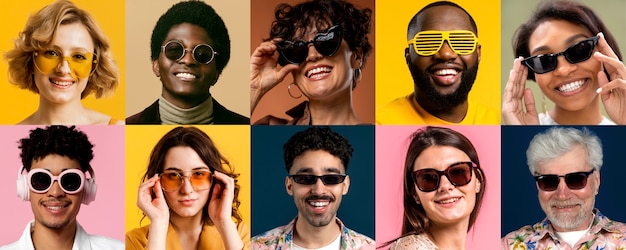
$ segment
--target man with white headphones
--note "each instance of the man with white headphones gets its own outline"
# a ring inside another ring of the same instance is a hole
[[[74,126],[70,127],[62,126],[49,126],[31,130],[29,136],[19,141],[20,155],[23,164],[18,172],[17,185],[17,194],[23,201],[30,201],[34,219],[28,224],[19,240],[0,249],[124,249],[124,243],[120,241],[101,236],[87,234],[76,219],[82,203],[88,204],[95,199],[96,191],[95,174],[90,164],[93,157],[93,146],[83,132],[76,130]]]

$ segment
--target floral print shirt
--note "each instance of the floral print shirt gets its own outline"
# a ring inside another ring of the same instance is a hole
[[[613,221],[600,213],[598,209],[594,209],[594,218],[591,227],[575,245],[571,246],[564,241],[560,241],[550,222],[547,218],[538,223],[533,226],[525,226],[516,231],[511,232],[501,239],[501,249],[526,250],[544,249],[583,250],[612,250],[616,249],[621,250],[626,250],[626,224],[619,222]]]
[[[251,249],[256,250],[288,250],[293,249],[293,231],[295,224],[297,218],[292,220],[289,224],[271,230],[251,238]],[[345,227],[343,223],[337,218],[336,219],[337,224],[341,227],[340,250],[367,249],[375,250],[375,242],[370,238]]]

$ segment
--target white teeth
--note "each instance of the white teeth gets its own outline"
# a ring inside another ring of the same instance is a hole
[[[63,208],[62,206],[47,206],[48,209],[57,211]]]
[[[71,81],[57,81],[51,80],[51,82],[57,85],[62,86],[68,86],[73,84],[73,82]]]
[[[324,72],[326,73],[330,73],[332,69],[333,68],[327,67],[318,67],[320,68],[315,68],[310,70],[306,72],[306,77],[310,77],[311,75]]]
[[[196,77],[195,75],[188,73],[178,73],[174,75],[180,78],[195,79]]]
[[[456,70],[452,69],[440,69],[442,70],[438,70],[433,73],[436,75],[455,75],[459,73]]]
[[[580,88],[584,83],[586,81],[582,80],[578,80],[558,87],[558,90],[561,92],[568,92],[573,91]]]
[[[447,204],[455,202],[460,199],[458,198],[453,198],[449,199],[440,201],[438,201],[438,203],[445,204]]]
[[[309,204],[315,207],[321,207],[326,206],[330,203],[328,201],[325,201],[321,202],[309,202]]]

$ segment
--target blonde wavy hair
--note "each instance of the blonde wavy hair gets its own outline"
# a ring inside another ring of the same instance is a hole
[[[81,100],[90,94],[94,93],[96,98],[113,93],[119,82],[119,79],[117,67],[111,56],[110,47],[108,40],[103,32],[89,13],[82,9],[80,9],[69,0],[59,0],[46,6],[35,14],[30,16],[23,30],[15,41],[15,48],[9,51],[4,55],[9,64],[9,82],[23,89],[27,89],[35,93],[39,93],[34,81],[33,75],[35,70],[33,58],[33,52],[49,47],[59,26],[78,22],[84,25],[94,42],[97,59],[96,68],[89,77],[87,86],[81,95]]]

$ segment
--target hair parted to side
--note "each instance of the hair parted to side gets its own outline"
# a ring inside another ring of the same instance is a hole
[[[409,235],[430,234],[432,224],[426,213],[422,204],[417,204],[415,200],[417,196],[416,185],[412,176],[415,161],[425,149],[434,146],[448,146],[456,148],[462,151],[478,166],[474,172],[477,179],[481,183],[481,187],[479,191],[476,195],[476,202],[474,208],[470,214],[468,232],[474,224],[481,207],[483,199],[487,186],[485,176],[480,164],[477,153],[472,143],[465,136],[460,133],[448,128],[427,126],[429,127],[419,129],[410,136],[411,141],[408,148],[403,173],[404,182],[403,189],[403,200],[404,212],[403,216],[401,236],[393,240],[384,243],[383,247],[393,243],[395,240]]]
[[[34,52],[44,49],[49,48],[59,26],[69,24],[80,23],[86,28],[94,43],[95,53],[97,61],[96,68],[90,76],[86,88],[81,94],[81,99],[93,93],[97,99],[113,93],[119,83],[118,69],[111,55],[109,42],[103,31],[96,23],[94,18],[86,11],[78,7],[68,0],[58,0],[48,5],[29,17],[23,30],[15,41],[15,47],[6,53],[5,57],[9,65],[9,82],[23,89],[27,89],[35,93],[39,93],[34,81],[33,75],[35,70],[33,56]]]
[[[147,169],[142,178],[142,183],[156,174],[162,173],[166,154],[171,148],[179,146],[189,147],[195,151],[203,162],[211,168],[227,175],[234,179],[235,185],[231,216],[235,219],[238,225],[243,220],[239,210],[240,203],[238,196],[240,189],[238,182],[238,174],[234,172],[234,168],[230,163],[219,151],[214,143],[208,135],[196,127],[176,127],[167,133],[160,139],[151,152]],[[202,212],[202,220],[209,225],[213,225],[213,221],[210,218],[207,211],[208,201],[204,206]]]
[[[356,8],[353,4],[343,0],[311,0],[293,6],[287,3],[283,3],[277,6],[275,12],[275,20],[272,24],[269,38],[265,39],[267,41],[277,38],[288,40],[299,38],[314,26],[321,32],[335,25],[341,26],[343,33],[343,38],[347,43],[351,51],[356,51],[359,47],[362,51],[362,62],[364,64],[372,49],[367,36],[371,31],[372,10],[368,8],[360,10]]]
[[[93,158],[93,145],[89,140],[86,134],[78,130],[73,126],[69,127],[60,125],[54,125],[43,128],[38,128],[31,130],[29,136],[19,140],[19,149],[21,149],[20,155],[24,168],[29,172],[33,162],[41,160],[47,156],[54,154],[67,157],[78,162],[81,168],[81,171],[86,172],[93,169],[90,163]]]
[[[457,4],[452,2],[446,1],[438,1],[429,4],[424,7],[413,16],[409,23],[407,30],[407,40],[412,39],[415,35],[417,33],[422,29],[421,24],[418,20],[419,16],[425,11],[433,7],[442,6],[448,6],[457,8],[461,10],[466,13],[469,19],[471,25],[474,30],[473,31],[478,38],[478,28],[476,23],[472,16],[463,8]]]
[[[168,9],[159,19],[152,32],[151,41],[151,60],[154,61],[158,59],[168,33],[173,27],[183,23],[187,23],[195,25],[204,29],[209,37],[213,40],[214,44],[210,44],[218,54],[215,57],[216,68],[220,74],[226,66],[229,61],[231,52],[229,34],[224,22],[222,19],[210,5],[198,0],[191,0],[177,3]]]
[[[600,138],[586,128],[581,129],[560,127],[553,127],[545,131],[538,134],[533,137],[526,152],[527,158],[527,163],[531,174],[536,175],[538,164],[549,162],[572,150],[576,146],[580,146],[586,151],[586,162],[598,172],[603,164],[603,152]]]
[[[538,26],[540,24],[546,21],[555,20],[562,20],[585,28],[594,35],[602,31],[606,40],[621,62],[622,56],[618,45],[613,35],[608,29],[600,17],[589,7],[579,2],[568,0],[548,0],[541,3],[534,12],[529,20],[518,28],[515,33],[513,39],[513,44],[514,54],[516,58],[520,56],[526,58],[530,56],[529,40],[532,34]],[[529,72],[527,79],[535,81],[535,73]],[[606,74],[610,79],[610,75]]]
[[[340,159],[346,173],[348,168],[350,159],[353,151],[353,147],[345,137],[333,131],[329,127],[323,126],[312,126],[303,131],[300,131],[294,134],[283,146],[284,157],[286,169],[288,173],[293,165],[294,159],[303,154],[309,150],[323,150]]]

